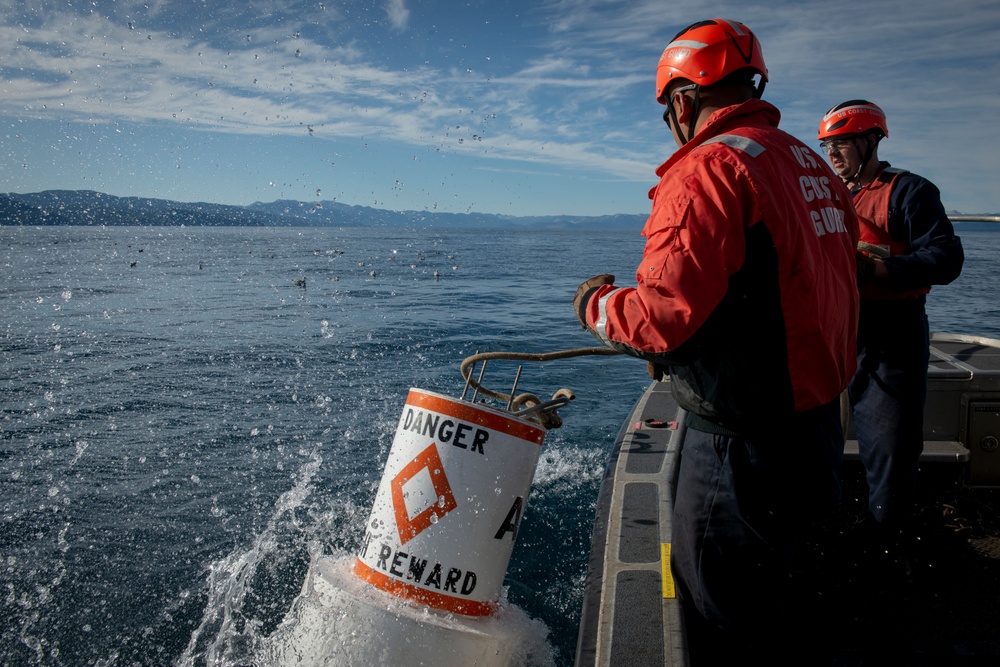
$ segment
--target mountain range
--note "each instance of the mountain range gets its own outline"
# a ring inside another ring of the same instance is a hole
[[[305,226],[314,227],[377,226],[400,228],[440,227],[461,228],[634,229],[641,230],[648,216],[624,214],[586,217],[572,216],[510,216],[480,213],[449,213],[422,211],[397,211],[325,201],[306,202],[289,200],[278,200],[270,203],[256,202],[247,206],[181,202],[145,197],[119,197],[89,190],[50,190],[30,194],[0,193],[0,225],[161,226],[165,225],[214,226]]]
[[[512,216],[482,213],[452,213],[421,211],[398,211],[345,204],[334,201],[313,201],[277,200],[269,203],[256,202],[247,206],[182,202],[146,197],[120,197],[89,190],[49,190],[29,194],[0,193],[0,225],[50,226],[55,225],[112,226],[241,226],[340,227],[365,226],[395,228],[534,229],[631,229],[637,232],[644,228],[647,214],[620,214],[600,216]],[[997,214],[971,216],[948,210],[948,215],[964,230],[1000,231]]]

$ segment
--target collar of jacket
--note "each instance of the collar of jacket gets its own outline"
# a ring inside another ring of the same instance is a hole
[[[661,176],[689,153],[710,138],[726,133],[736,127],[756,126],[777,127],[780,119],[780,111],[767,101],[752,99],[740,104],[722,108],[713,113],[692,140],[677,149],[656,171],[656,176]]]

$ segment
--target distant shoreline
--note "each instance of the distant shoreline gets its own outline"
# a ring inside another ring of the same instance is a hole
[[[119,197],[94,191],[68,190],[51,190],[31,194],[0,193],[0,225],[53,226],[58,225],[107,226],[252,226],[283,227],[342,227],[363,226],[413,229],[425,227],[463,229],[514,228],[549,229],[621,229],[642,230],[649,214],[621,214],[598,216],[510,216],[481,213],[452,213],[421,211],[397,211],[325,201],[306,202],[289,200],[278,200],[270,203],[256,202],[247,206],[181,202],[145,197]]]
[[[640,231],[645,225],[648,214],[619,214],[599,216],[510,216],[482,213],[451,213],[420,211],[397,211],[325,201],[306,202],[290,200],[278,200],[269,203],[257,202],[247,206],[201,203],[190,203],[143,197],[119,197],[88,190],[49,190],[25,194],[10,193],[0,194],[0,225],[17,226],[219,226],[246,227],[356,227],[482,229],[510,228],[568,230],[591,229]],[[958,230],[1000,231],[1000,214],[950,214]]]

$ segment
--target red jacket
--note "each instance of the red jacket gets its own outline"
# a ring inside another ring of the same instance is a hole
[[[610,346],[668,366],[682,407],[729,427],[743,428],[766,415],[808,410],[826,404],[838,396],[854,372],[858,306],[854,254],[860,231],[849,192],[820,156],[777,127],[781,112],[767,102],[753,100],[717,111],[695,137],[657,170],[661,183],[651,192],[652,212],[642,234],[647,237],[643,260],[636,273],[637,288],[603,285],[588,302],[586,317],[596,336]]]

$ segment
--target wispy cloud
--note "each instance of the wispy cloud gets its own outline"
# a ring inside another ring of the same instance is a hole
[[[402,31],[406,29],[409,20],[410,12],[405,5],[405,0],[389,0],[386,9],[390,24],[394,30]]]
[[[651,170],[672,149],[653,97],[653,73],[660,51],[677,30],[705,15],[700,0],[678,0],[667,7],[659,0],[550,0],[495,8],[493,4],[410,6],[403,0],[333,6],[311,0],[273,0],[255,5],[159,1],[81,7],[47,5],[42,9],[0,7],[0,109],[7,119],[92,123],[152,124],[179,132],[202,131],[273,137],[309,135],[319,140],[359,139],[494,161],[490,168],[551,168],[648,182]],[[831,105],[850,97],[870,97],[886,108],[890,118],[890,148],[903,160],[916,159],[914,170],[939,171],[947,188],[985,191],[986,185],[960,182],[980,178],[996,183],[997,159],[988,141],[1000,103],[1000,5],[984,0],[960,0],[947,6],[898,0],[787,3],[763,6],[723,0],[711,12],[745,21],[761,38],[772,78],[765,96],[783,110],[783,127],[809,141],[820,116]],[[958,176],[967,163],[987,176]]]
[[[463,153],[479,150],[484,156],[576,166],[591,164],[632,175],[648,170],[648,162],[631,155],[609,155],[609,147],[578,141],[586,125],[584,117],[560,118],[559,110],[544,109],[554,89],[567,100],[564,108],[574,108],[584,100],[615,96],[638,79],[592,76],[589,64],[546,55],[509,75],[486,79],[477,73],[457,68],[416,67],[404,73],[377,63],[355,45],[327,46],[286,26],[263,36],[258,29],[224,46],[199,36],[152,29],[137,29],[134,23],[121,23],[97,14],[52,16],[29,28],[0,24],[0,59],[5,63],[2,108],[8,114],[39,119],[56,118],[92,123],[119,121],[172,123],[187,129],[270,135],[312,133],[318,137],[376,137]],[[470,98],[491,109],[489,117],[500,119],[505,130],[485,129],[482,118],[469,117]],[[391,25],[403,29],[410,14],[400,0],[387,5]]]

